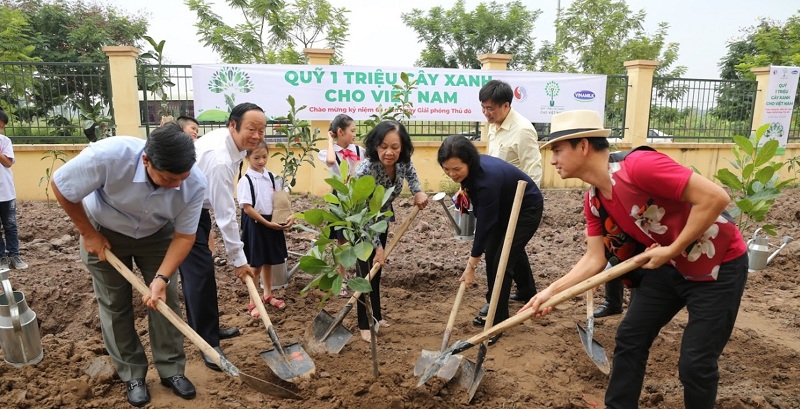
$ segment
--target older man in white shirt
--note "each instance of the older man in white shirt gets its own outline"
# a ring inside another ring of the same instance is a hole
[[[254,277],[243,250],[237,218],[237,208],[233,196],[236,175],[247,150],[252,149],[264,138],[266,126],[266,116],[261,108],[251,103],[242,103],[233,108],[225,127],[206,134],[195,142],[198,166],[209,181],[197,231],[197,236],[191,251],[180,267],[188,321],[190,326],[221,355],[220,338],[226,332],[239,332],[235,328],[220,332],[217,290],[213,258],[208,244],[211,227],[210,209],[214,211],[215,221],[221,232],[228,258],[233,261],[235,275],[243,280],[246,275]],[[205,365],[214,370],[221,370],[211,359],[203,355]]]

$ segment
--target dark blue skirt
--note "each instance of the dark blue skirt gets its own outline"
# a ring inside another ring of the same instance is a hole
[[[262,224],[258,223],[253,219],[243,212],[242,215],[242,240],[244,244],[244,252],[251,267],[259,267],[265,265],[278,265],[284,263],[288,256],[284,233],[282,230],[274,230]],[[271,221],[272,216],[262,215],[266,220]]]

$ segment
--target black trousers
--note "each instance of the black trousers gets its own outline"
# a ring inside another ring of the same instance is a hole
[[[369,294],[373,318],[381,322],[382,319],[380,293],[380,282],[383,268],[379,268],[371,282],[372,290]],[[364,330],[369,329],[371,326],[366,313],[365,301],[366,297],[362,294],[357,305],[357,312],[359,329]],[[366,278],[373,265],[373,261],[375,253],[374,251],[367,261],[358,261],[357,271],[360,277]],[[384,249],[386,248],[388,230],[380,235],[380,241]]]
[[[521,210],[518,219],[500,292],[498,303],[493,322],[493,326],[507,319],[510,315],[508,305],[511,288],[512,276],[516,276],[518,288],[532,288],[532,294],[536,294],[536,288],[525,247],[537,230],[542,219],[543,207],[540,203],[538,207]],[[507,227],[507,224],[498,224],[489,234],[485,251],[488,286],[486,297],[487,302],[490,301],[498,269]]]
[[[720,265],[717,281],[697,282],[687,280],[674,268],[668,264],[657,269],[646,271],[625,316],[618,328],[609,384],[605,398],[606,407],[612,409],[624,409],[637,408],[651,345],[661,329],[684,307],[688,310],[688,322],[683,332],[678,365],[679,378],[684,388],[684,406],[688,409],[710,409],[714,407],[719,377],[718,360],[732,332],[747,278],[748,258],[746,254]]]
[[[187,318],[190,327],[198,333],[210,346],[215,347],[219,346],[219,314],[217,288],[215,277],[215,270],[211,252],[208,245],[209,236],[211,229],[211,218],[208,210],[202,209],[194,244],[188,255],[179,268],[182,282]]]

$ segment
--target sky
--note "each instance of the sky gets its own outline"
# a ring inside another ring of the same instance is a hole
[[[686,78],[719,79],[718,61],[727,54],[727,43],[741,35],[741,29],[756,24],[760,17],[770,18],[782,22],[800,10],[800,3],[796,0],[673,0],[667,1],[647,0],[626,0],[633,13],[643,9],[647,15],[644,24],[648,34],[654,35],[661,21],[670,24],[667,41],[680,43],[678,64],[688,67]],[[449,9],[455,1],[433,0],[329,0],[332,6],[349,8],[349,38],[343,52],[346,65],[364,66],[412,67],[424,46],[419,43],[416,34],[401,21],[401,14],[416,8],[425,11],[438,5]],[[219,55],[204,46],[195,31],[196,15],[180,0],[101,0],[101,4],[110,4],[121,10],[133,13],[142,13],[148,16],[149,28],[148,34],[157,41],[166,40],[164,51],[166,62],[172,64],[221,63]],[[529,9],[542,10],[533,33],[537,47],[545,40],[552,42],[556,36],[554,26],[558,4],[564,9],[569,7],[571,0],[523,0]],[[229,8],[225,0],[206,0],[213,5],[211,9],[230,25],[242,22],[241,14]],[[471,11],[482,0],[465,0],[466,8]],[[316,48],[323,48],[325,43],[320,43]]]

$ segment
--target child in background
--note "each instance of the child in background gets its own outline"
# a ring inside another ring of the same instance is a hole
[[[342,160],[346,160],[349,167],[349,176],[354,175],[356,167],[361,157],[362,149],[354,144],[356,127],[354,121],[350,116],[343,114],[338,114],[331,123],[328,133],[328,149],[319,151],[318,158],[328,166],[331,174],[341,176],[339,166]],[[330,238],[336,238],[339,245],[346,243],[342,231],[335,231]],[[345,281],[347,277],[343,266],[339,265],[339,273]],[[340,296],[347,297],[347,288],[343,286]]]
[[[244,252],[250,265],[260,276],[263,288],[262,301],[278,309],[286,308],[284,301],[277,298],[272,294],[271,286],[272,282],[272,265],[278,265],[284,263],[288,255],[285,239],[284,231],[291,229],[294,220],[292,216],[283,226],[272,222],[272,197],[275,190],[282,189],[280,179],[276,179],[273,174],[265,169],[269,153],[266,142],[262,139],[253,150],[247,151],[246,158],[250,166],[243,177],[239,180],[237,188],[237,195],[240,206],[243,210],[242,215],[242,240],[244,244]],[[252,299],[247,308],[249,314],[255,318],[259,318],[259,313]]]
[[[13,174],[10,168],[15,162],[15,158],[11,141],[3,132],[9,120],[6,113],[0,108],[0,165],[0,210],[0,223],[2,227],[3,236],[0,236],[0,270],[12,268],[19,269],[25,269],[29,266],[20,258],[17,226],[16,199]]]
[[[176,120],[177,123],[185,133],[189,135],[196,141],[199,134],[199,122],[193,117],[185,115],[181,115]],[[211,230],[209,236],[209,248],[212,254],[213,259],[215,266],[223,266],[228,263],[225,258],[218,255],[217,256],[215,235],[213,230]]]
[[[176,119],[176,121],[183,131],[191,136],[195,140],[197,140],[199,132],[199,122],[194,118],[190,116],[182,115]]]

